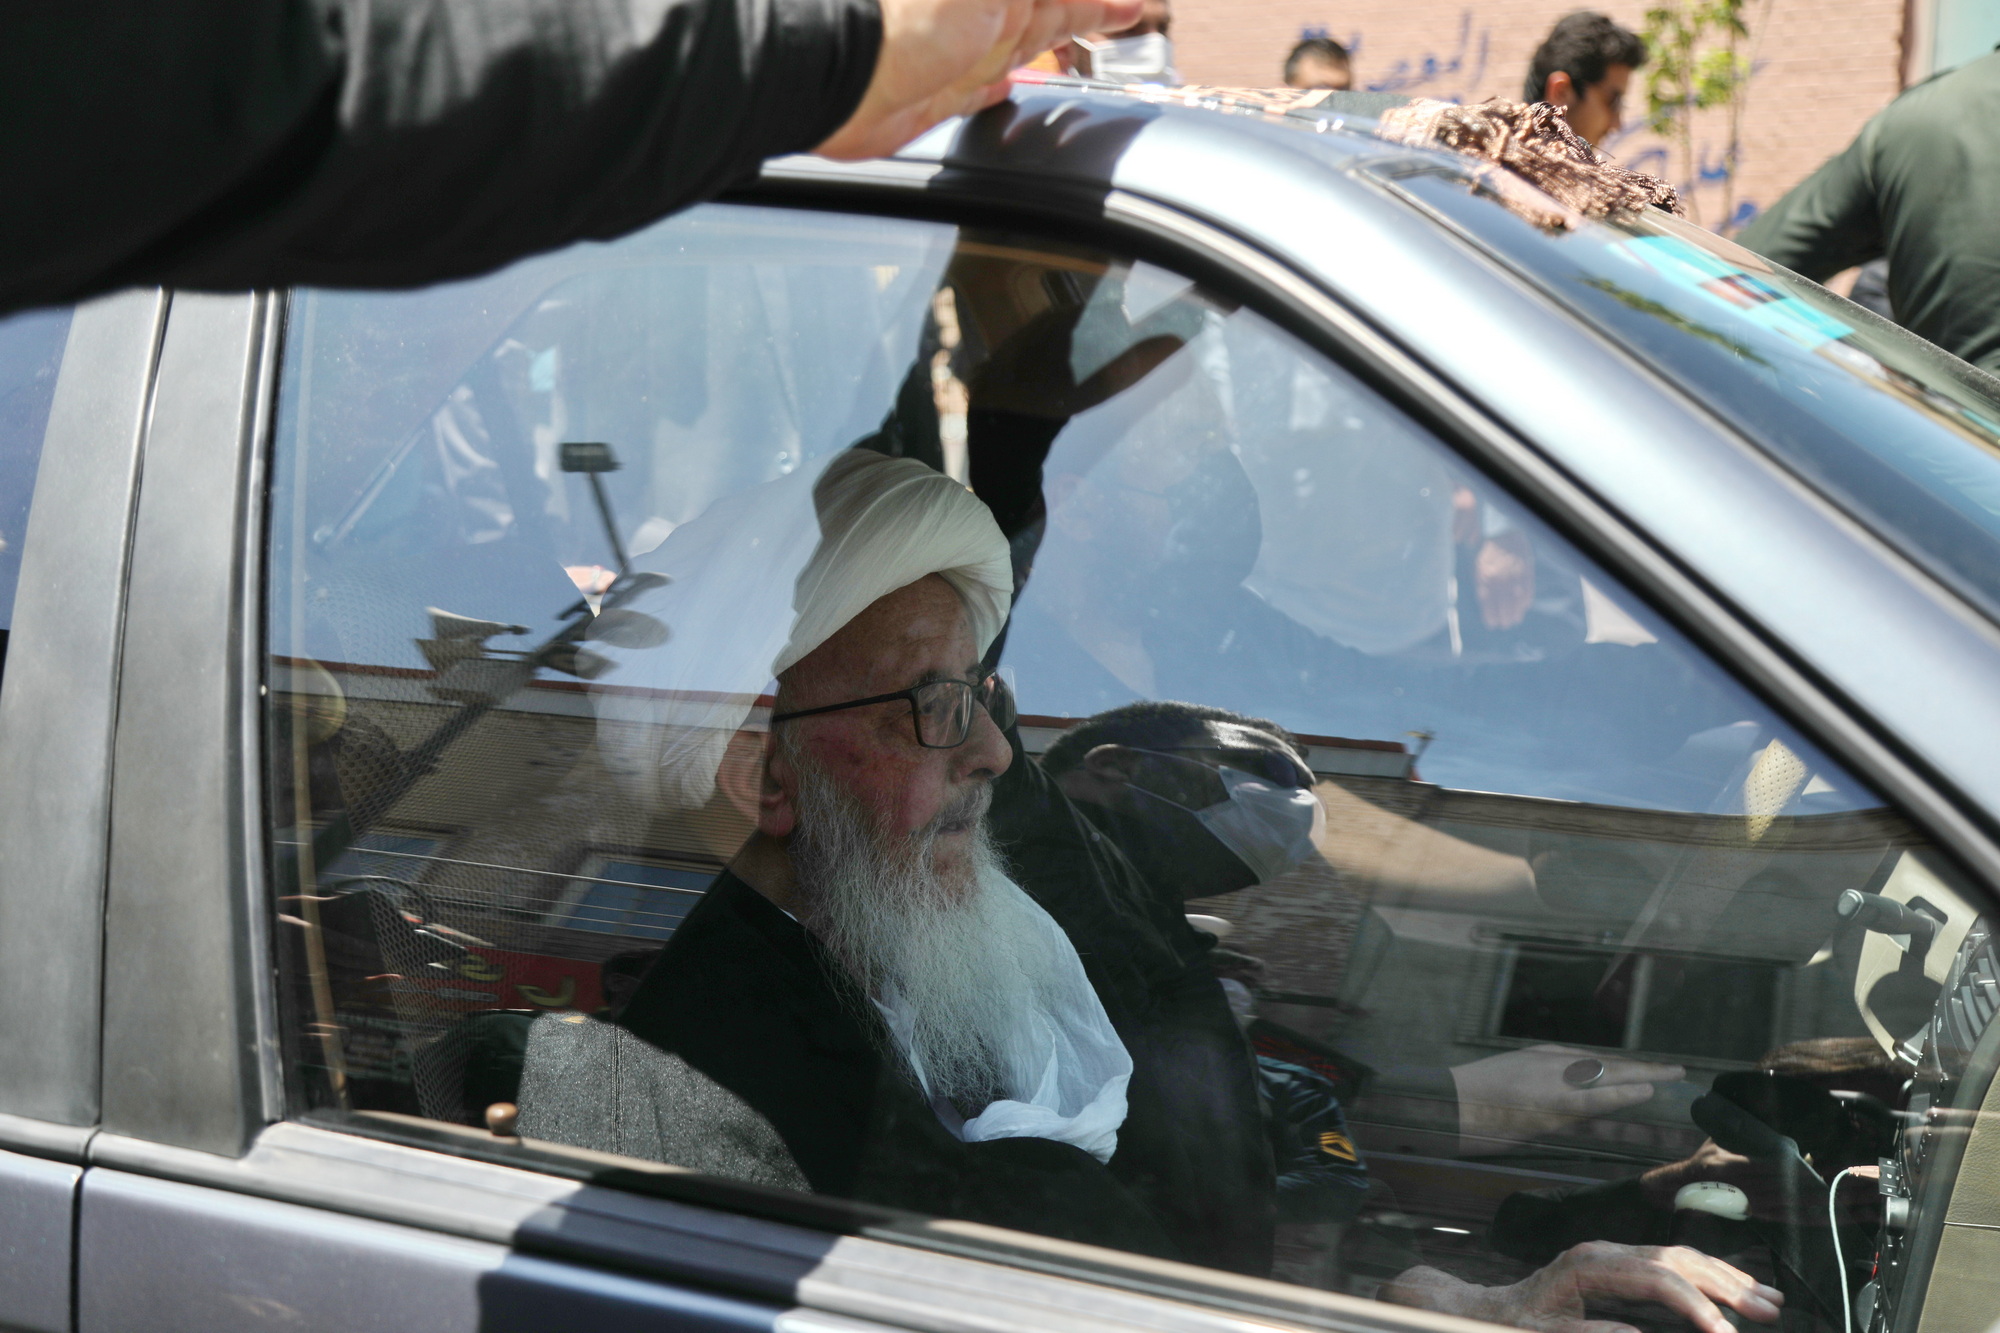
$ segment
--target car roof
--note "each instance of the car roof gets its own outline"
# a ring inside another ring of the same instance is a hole
[[[1253,90],[1108,84],[1045,76],[1017,84],[1009,101],[973,119],[948,121],[895,154],[898,160],[1037,176],[1077,184],[1131,187],[1132,163],[1126,161],[1143,137],[1149,151],[1184,161],[1205,159],[1216,153],[1247,154],[1254,160],[1273,162],[1288,158],[1294,169],[1308,162],[1331,177],[1364,167],[1463,163],[1450,153],[1396,143],[1378,136],[1375,114],[1406,99],[1370,94],[1325,94],[1303,101]]]

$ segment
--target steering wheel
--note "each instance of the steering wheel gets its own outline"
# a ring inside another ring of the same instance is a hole
[[[1805,1297],[1834,1328],[1844,1328],[1853,1290],[1836,1257],[1832,1232],[1825,1224],[1829,1206],[1828,1186],[1800,1146],[1800,1137],[1822,1152],[1829,1151],[1841,1127],[1852,1126],[1854,1113],[1830,1092],[1804,1080],[1771,1073],[1741,1072],[1718,1075],[1712,1089],[1692,1103],[1690,1118],[1722,1148],[1770,1166],[1778,1188],[1780,1221],[1751,1217],[1741,1224],[1771,1249],[1779,1284],[1790,1302]],[[1861,1227],[1839,1226],[1839,1253],[1850,1263],[1866,1263],[1874,1251]]]

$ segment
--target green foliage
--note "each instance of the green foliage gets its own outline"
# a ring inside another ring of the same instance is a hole
[[[1749,36],[1744,14],[1747,0],[1674,0],[1647,10],[1644,34],[1649,53],[1646,83],[1648,125],[1659,133],[1670,132],[1689,110],[1727,106],[1748,82],[1751,71],[1749,59],[1738,51],[1738,41]]]
[[[1682,179],[1692,184],[1695,174],[1692,119],[1694,111],[1726,107],[1730,113],[1723,217],[1729,216],[1734,193],[1734,176],[1741,143],[1741,113],[1754,65],[1753,57],[1738,49],[1751,35],[1745,12],[1752,0],[1666,0],[1647,10],[1643,35],[1650,53],[1645,80],[1647,127],[1674,140],[1680,148]],[[1698,203],[1691,197],[1685,201],[1698,222]],[[1759,14],[1768,12],[1769,0],[1763,0]]]

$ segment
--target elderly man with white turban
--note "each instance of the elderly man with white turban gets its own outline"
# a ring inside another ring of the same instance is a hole
[[[766,593],[804,548],[780,649],[754,672],[778,677],[754,835],[683,923],[621,1014],[618,1027],[544,1019],[531,1036],[521,1096],[521,1133],[676,1161],[748,1179],[1155,1252],[1172,1252],[1155,1223],[1107,1170],[1124,1120],[1132,1063],[1064,930],[1005,874],[985,831],[992,784],[1013,762],[1004,692],[980,664],[1005,620],[1013,586],[1006,542],[985,506],[961,485],[913,461],[850,450],[813,481],[810,542],[723,514],[734,540],[677,531],[684,553],[753,562]],[[695,679],[727,639],[769,642],[749,585],[716,593],[721,572],[698,565],[673,574],[655,608],[673,625]],[[701,768],[717,753],[685,711],[657,737],[633,742],[630,709],[619,715],[628,762]],[[701,691],[707,730],[726,733],[755,687]],[[712,614],[735,630],[697,652],[687,628]],[[787,478],[759,496],[767,516],[802,484]],[[687,790],[686,773],[672,773],[649,790]]]
[[[787,478],[676,531],[655,610],[675,626],[678,650],[656,659],[653,680],[679,701],[668,726],[649,728],[606,696],[604,742],[657,800],[695,799],[712,790],[715,759],[757,696],[739,674],[765,660],[779,681],[758,794],[756,832],[680,927],[613,1026],[575,1015],[547,1015],[531,1029],[519,1109],[522,1134],[672,1162],[722,1175],[1252,1271],[1268,1264],[1273,1169],[1244,1054],[1212,974],[1177,951],[1130,866],[1003,735],[1012,707],[983,664],[1011,603],[1007,544],[986,507],[959,484],[913,461],[849,450],[815,476]],[[1488,1288],[1415,1267],[1385,1287],[1383,1298],[1538,1329],[1581,1327],[1587,1298],[1658,1300],[1710,1333],[1729,1333],[1718,1304],[1771,1323],[1782,1297],[1726,1264],[1691,1250],[1594,1243],[1577,1246],[1518,1284]],[[989,840],[986,813],[1004,780],[1008,848],[1059,920],[1008,877]],[[790,615],[772,614],[773,592],[790,587]],[[1217,1010],[1227,1039],[1214,1042],[1206,1011]]]

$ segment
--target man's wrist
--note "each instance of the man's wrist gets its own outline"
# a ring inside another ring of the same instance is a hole
[[[1652,1168],[1638,1176],[1638,1186],[1645,1200],[1653,1206],[1671,1209],[1674,1197],[1688,1175],[1685,1162],[1674,1162]]]
[[[1378,1292],[1378,1299],[1388,1303],[1404,1305],[1449,1314],[1498,1322],[1502,1304],[1500,1293],[1506,1289],[1485,1287],[1463,1281],[1441,1270],[1425,1266],[1418,1266],[1404,1272]]]

